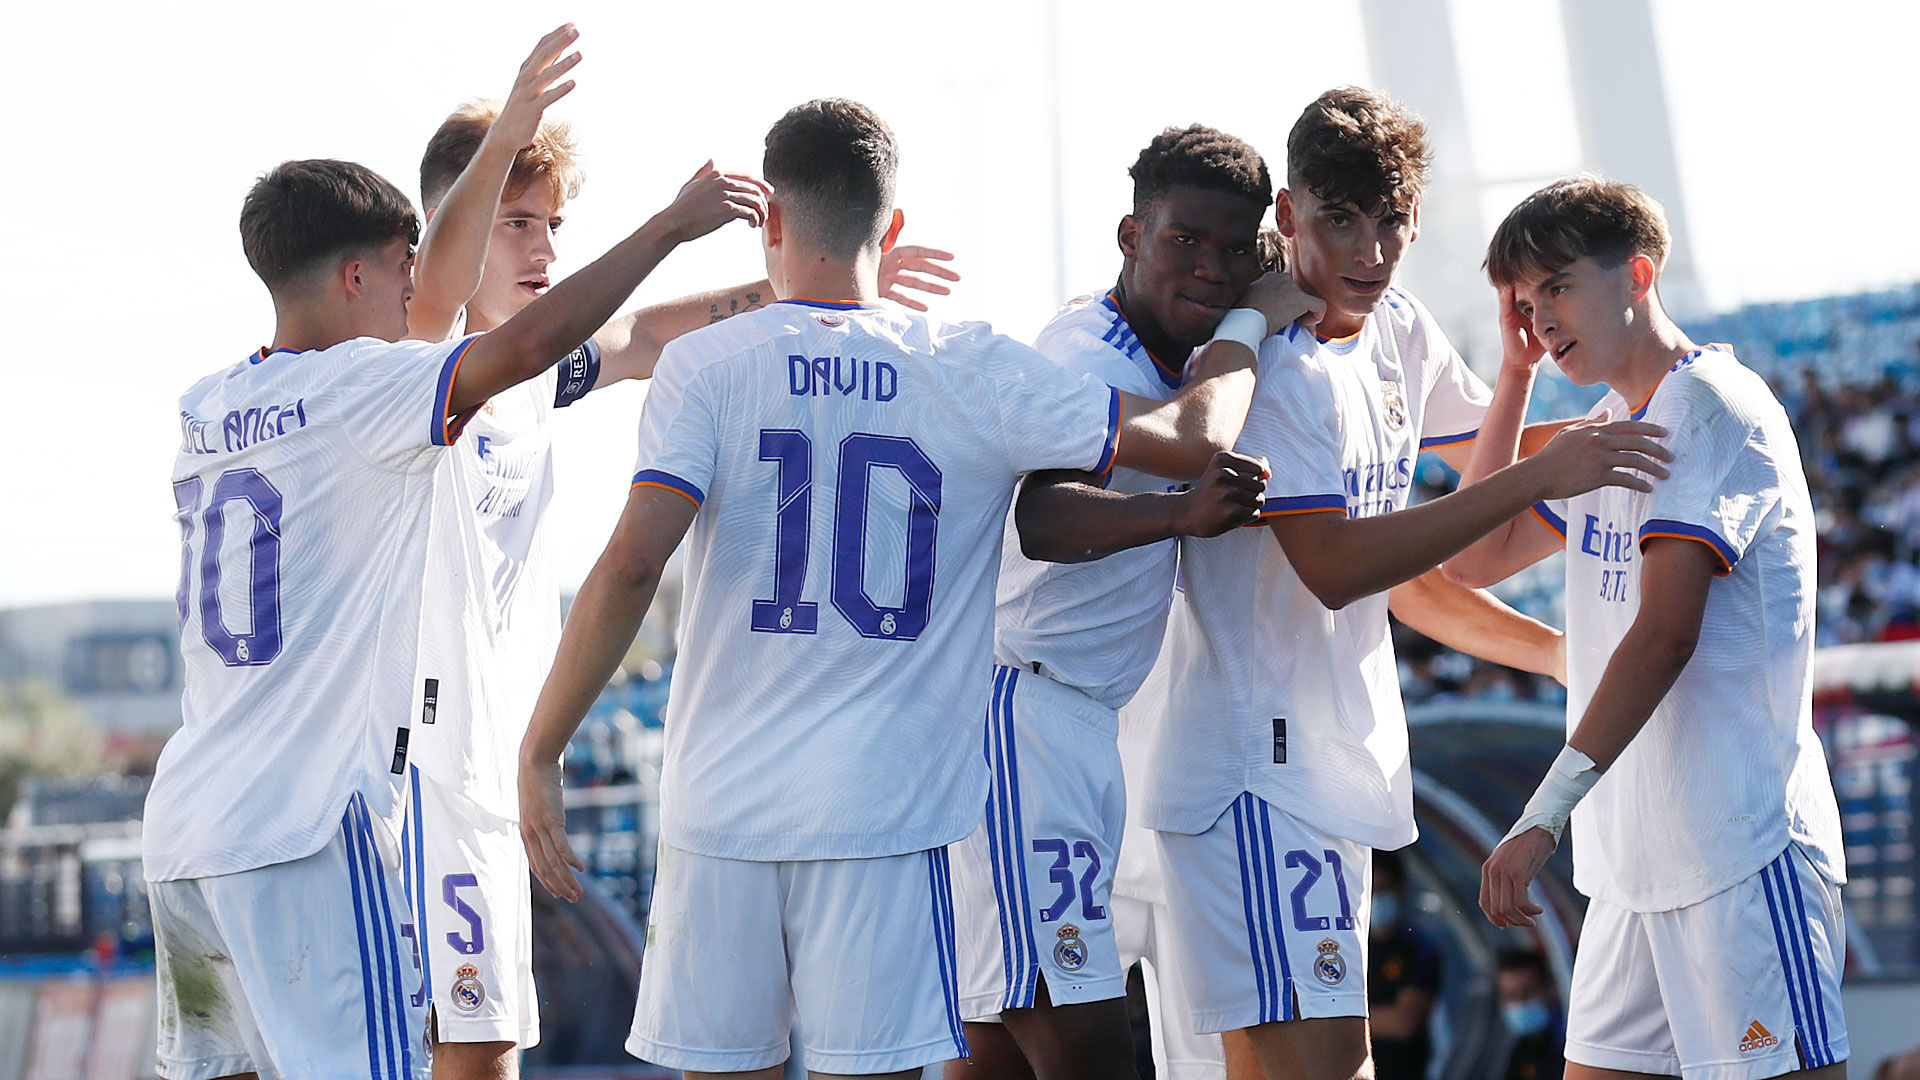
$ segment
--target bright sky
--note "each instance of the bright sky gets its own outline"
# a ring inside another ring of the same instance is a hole
[[[827,94],[863,99],[889,120],[904,146],[900,193],[911,239],[957,250],[966,280],[936,311],[1030,337],[1064,296],[1106,288],[1118,271],[1113,228],[1128,206],[1127,164],[1160,127],[1201,120],[1249,139],[1278,166],[1289,124],[1316,92],[1338,83],[1394,84],[1368,66],[1358,0],[1178,4],[1058,0],[1058,62],[1046,5],[1019,1],[940,5],[880,1],[810,6],[743,0],[728,5],[423,3],[133,5],[73,2],[32,6],[9,17],[12,54],[0,80],[17,130],[0,181],[6,220],[0,291],[15,412],[15,459],[0,490],[0,606],[171,594],[180,563],[168,481],[178,437],[174,401],[190,383],[269,340],[272,309],[240,253],[236,224],[241,197],[259,174],[287,157],[358,159],[414,192],[419,151],[438,121],[464,98],[502,95],[532,42],[565,17],[582,27],[580,88],[555,111],[571,120],[587,154],[589,180],[560,237],[563,271],[588,261],[646,218],[709,155],[730,169],[754,169],[764,128],[792,103]],[[1920,98],[1916,5],[1832,0],[1812,19],[1796,1],[1653,0],[1699,270],[1714,303],[1832,294],[1920,279],[1920,231],[1905,201],[1920,167],[1908,113]],[[1578,162],[1557,5],[1541,0],[1454,0],[1453,25],[1467,94],[1468,146],[1440,148],[1509,183],[1476,192],[1499,206]],[[565,582],[575,585],[597,555],[624,498],[642,387],[599,392],[559,419],[559,495],[553,508]],[[755,237],[738,224],[673,255],[636,296],[641,303],[762,276]],[[1413,272],[1479,253],[1415,247]]]

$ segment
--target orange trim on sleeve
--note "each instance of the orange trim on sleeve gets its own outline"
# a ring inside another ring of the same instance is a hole
[[[653,487],[670,491],[686,499],[698,509],[701,505],[700,501],[684,491],[674,486],[654,481],[635,481],[630,488]]]
[[[1712,552],[1718,567],[1715,571],[1716,576],[1724,577],[1730,575],[1732,568],[1725,556],[1712,542],[1697,536],[1670,532],[1648,532],[1639,538],[1642,545],[1648,540],[1659,538],[1668,539],[1684,540],[1700,544]]]

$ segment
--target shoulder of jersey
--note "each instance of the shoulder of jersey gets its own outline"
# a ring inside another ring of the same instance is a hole
[[[1398,333],[1404,334],[1422,323],[1433,324],[1432,318],[1422,302],[1412,294],[1399,286],[1391,286],[1384,292],[1377,310]]]
[[[1671,381],[1673,391],[1692,401],[1715,399],[1726,410],[1744,416],[1750,416],[1755,410],[1777,405],[1777,400],[1763,378],[1739,362],[1729,345],[1714,343],[1695,350],[1677,362],[1662,380],[1661,390]]]
[[[1273,371],[1315,368],[1324,366],[1320,339],[1310,330],[1294,323],[1263,340],[1258,356],[1261,369]]]

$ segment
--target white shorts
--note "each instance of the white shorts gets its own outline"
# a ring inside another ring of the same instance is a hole
[[[1568,1013],[1566,1060],[1597,1068],[1681,1076],[1689,1080],[1753,1080],[1845,1061],[1849,1052],[1839,986],[1845,958],[1845,938],[1839,888],[1821,878],[1797,847],[1790,847],[1758,874],[1700,903],[1664,912],[1633,912],[1599,900],[1590,902],[1576,953]]]
[[[538,1010],[531,965],[531,907],[529,867],[517,823],[490,813],[462,794],[409,767],[407,826],[402,836],[403,884],[411,901],[412,921],[403,929],[424,959],[426,995],[439,1042],[514,1042],[524,1049],[539,1042]]]
[[[1004,1008],[1032,1008],[1042,973],[1054,1005],[1124,997],[1125,975],[1113,937],[1109,897],[1126,818],[1115,712],[1077,690],[1035,673],[997,665],[986,730],[986,750],[991,780],[985,820],[971,837],[951,846],[960,947],[961,1014],[970,1021],[996,1018]]]
[[[1367,928],[1371,883],[1371,848],[1326,834],[1251,794],[1242,793],[1208,830],[1197,835],[1159,832],[1171,926],[1170,945],[1191,994],[1195,1028],[1200,1033],[1224,1032],[1269,1022],[1308,1018],[1368,1015],[1365,983]]]
[[[791,1035],[797,1032],[808,1071],[845,1074],[898,1072],[966,1055],[955,990],[953,920],[946,848],[882,858],[791,862],[760,862],[717,858],[683,851],[661,843],[636,1009],[627,1051],[646,1061],[681,1070],[728,1072],[760,1069],[786,1060]]]
[[[1168,943],[1167,910],[1162,906],[1129,896],[1116,894],[1113,899],[1114,928],[1123,970],[1136,962],[1143,962],[1156,1074],[1166,1080],[1223,1080],[1225,1073],[1224,1050],[1220,1034],[1195,1034],[1186,976],[1178,964],[1178,954]],[[1129,830],[1126,845],[1152,839],[1150,830]]]
[[[430,1075],[423,1012],[416,999],[421,977],[399,928],[406,911],[395,847],[385,824],[374,821],[357,793],[350,801],[340,829],[321,850],[305,858],[226,875],[149,883],[159,990],[159,1073],[170,1080],[202,1080],[248,1072],[286,1079],[366,1076],[423,1080]]]

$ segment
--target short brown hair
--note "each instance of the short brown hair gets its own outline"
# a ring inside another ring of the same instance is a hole
[[[424,208],[436,207],[472,159],[503,108],[501,102],[482,99],[463,104],[444,121],[430,139],[420,164],[420,184]],[[545,182],[556,204],[577,197],[584,175],[569,125],[559,121],[543,119],[532,143],[518,150],[503,191],[504,199],[518,198],[536,182]]]
[[[868,107],[846,99],[817,99],[792,108],[770,128],[766,136],[762,172],[775,191],[789,226],[836,257],[850,258],[865,247],[880,244],[889,226],[894,202],[898,147],[890,127]]]
[[[1409,213],[1424,189],[1432,155],[1424,121],[1407,107],[1378,91],[1349,86],[1326,91],[1306,108],[1291,129],[1287,143],[1288,186],[1305,189],[1326,202],[1350,205],[1364,214]]]
[[[247,261],[272,293],[278,295],[330,261],[373,250],[404,237],[410,245],[418,242],[421,227],[413,207],[400,189],[369,169],[356,163],[327,159],[286,161],[259,179],[244,199],[239,229]]]
[[[1496,287],[1542,280],[1582,257],[1591,257],[1609,267],[1616,267],[1635,254],[1644,254],[1662,269],[1670,249],[1670,235],[1663,210],[1656,201],[1636,187],[1592,174],[1584,174],[1560,180],[1528,196],[1509,213],[1495,231],[1484,266]]]

